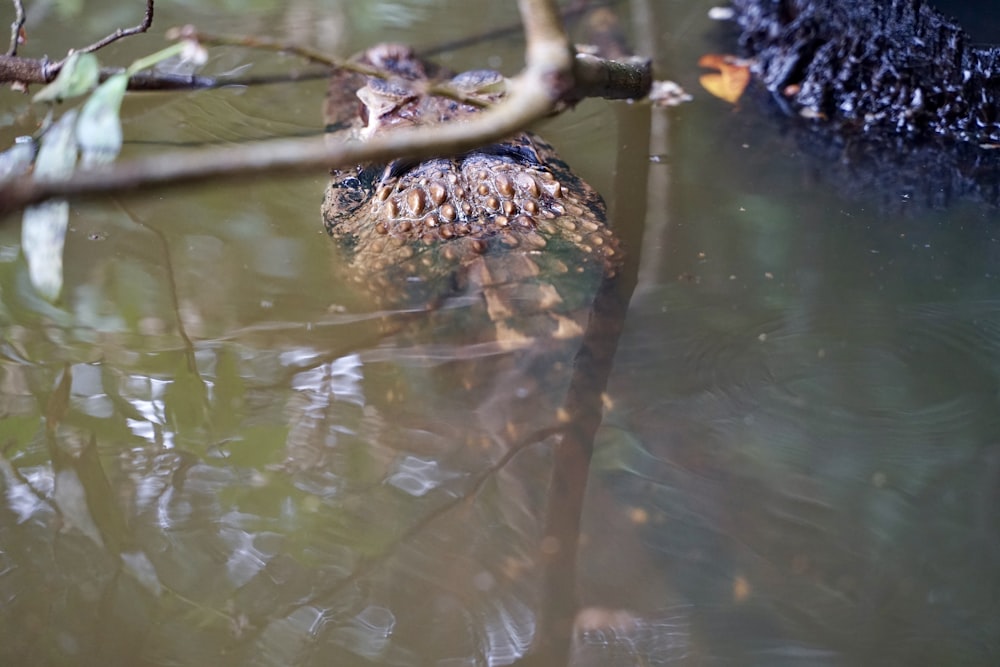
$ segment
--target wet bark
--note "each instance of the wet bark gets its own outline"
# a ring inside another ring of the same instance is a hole
[[[801,114],[859,128],[869,132],[892,132],[926,136],[937,135],[979,143],[1000,143],[1000,48],[975,46],[965,31],[922,0],[886,0],[879,2],[844,2],[840,0],[733,0],[741,30],[740,45],[756,58],[755,72],[780,103]]]
[[[737,16],[740,49],[754,60],[753,73],[767,91],[765,104],[799,120],[795,138],[799,149],[822,162],[825,175],[847,196],[876,194],[883,201],[939,207],[963,198],[995,206],[1000,204],[1000,154],[994,148],[1000,147],[1000,48],[974,44],[964,29],[922,0],[849,0],[732,0]],[[752,92],[746,100],[748,106],[755,100]]]

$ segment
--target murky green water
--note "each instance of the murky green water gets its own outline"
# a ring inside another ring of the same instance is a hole
[[[358,289],[337,280],[332,244],[321,230],[319,206],[326,175],[197,188],[74,204],[66,253],[66,297],[56,308],[31,296],[14,220],[0,226],[0,661],[15,665],[199,665],[510,664],[525,654],[544,626],[546,518],[554,501],[550,426],[569,388],[547,371],[570,368],[575,348],[525,362],[409,328],[389,330]],[[576,584],[580,607],[574,665],[993,665],[1000,655],[1000,299],[1000,245],[994,213],[971,201],[928,212],[910,191],[847,196],[784,126],[749,105],[736,110],[697,89],[697,56],[717,49],[726,30],[704,18],[709,2],[663,2],[635,34],[653,38],[663,72],[696,94],[695,102],[667,113],[588,102],[540,129],[608,200],[624,237],[644,232],[639,279],[611,375],[584,507]],[[507,3],[419,2],[313,2],[158,6],[157,28],[190,21],[212,31],[277,33],[344,53],[387,38],[431,46],[517,19]],[[321,132],[322,81],[184,94],[144,94],[126,100],[126,152],[136,154],[184,146]],[[57,51],[138,19],[120,3],[84,3],[88,14],[32,28],[25,55]],[[518,43],[509,39],[446,54],[451,66],[518,68]],[[18,96],[4,92],[0,136],[4,146],[38,122]],[[255,60],[251,73],[282,71],[296,61],[218,51],[208,67],[218,73]],[[114,49],[121,62],[159,47],[159,39],[136,38]],[[635,127],[652,121],[652,143],[634,145]]]

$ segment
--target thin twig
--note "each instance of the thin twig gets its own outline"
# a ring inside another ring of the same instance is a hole
[[[144,18],[141,23],[130,28],[123,29],[119,28],[115,32],[92,44],[79,49],[74,50],[79,53],[89,53],[100,49],[118,40],[129,36],[146,32],[152,26],[154,11],[154,0],[146,0],[146,6]]]
[[[21,35],[21,31],[26,20],[22,0],[13,0],[15,15],[15,19],[11,26],[11,38],[9,47],[6,55],[11,56],[16,56],[17,51],[19,44]]]
[[[293,43],[260,36],[242,36],[210,34],[197,30],[194,26],[188,25],[180,28],[174,28],[167,31],[167,38],[175,40],[180,39],[194,40],[203,46],[234,46],[295,55],[311,63],[324,65],[332,69],[352,72],[366,76],[390,79],[392,75],[359,61],[338,59],[316,50]],[[429,85],[426,90],[428,94],[455,100],[465,104],[481,108],[488,106],[480,97],[465,94],[445,82]]]
[[[294,43],[261,36],[222,35],[203,32],[191,25],[169,29],[166,34],[168,40],[188,39],[205,46],[236,46],[295,55],[307,61],[335,68],[346,69],[368,75],[377,75],[373,68],[347,61],[342,61],[317,50]]]
[[[154,13],[154,0],[146,0],[145,14],[141,23],[130,28],[120,28],[100,40],[82,48],[74,49],[70,53],[88,53],[93,52],[125,37],[146,32],[152,25]],[[44,77],[48,80],[55,76],[63,67],[69,56],[62,60],[43,66]]]

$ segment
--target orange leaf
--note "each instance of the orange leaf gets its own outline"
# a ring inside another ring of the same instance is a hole
[[[750,76],[749,63],[733,56],[714,54],[707,54],[699,58],[698,65],[702,67],[719,70],[715,73],[702,75],[699,80],[701,84],[709,93],[730,103],[734,103],[740,98],[749,82]]]

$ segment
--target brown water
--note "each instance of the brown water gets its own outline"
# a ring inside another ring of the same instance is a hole
[[[335,279],[335,254],[318,216],[325,174],[74,204],[66,253],[66,296],[55,308],[31,295],[13,219],[0,232],[0,665],[502,665],[518,661],[544,630],[545,610],[572,601],[546,599],[541,540],[552,503],[559,504],[546,426],[569,388],[531,364],[477,353],[443,329],[439,343],[387,331],[362,292]],[[590,101],[539,129],[604,196],[624,237],[644,233],[637,286],[610,379],[587,491],[575,584],[580,605],[573,665],[995,665],[1000,659],[1000,286],[996,213],[969,202],[930,212],[909,204],[909,192],[842,196],[775,120],[749,106],[735,110],[697,89],[697,55],[718,50],[726,29],[704,18],[710,2],[664,2],[637,23],[636,40],[651,39],[661,71],[696,94],[695,102],[667,113]],[[387,38],[431,46],[516,20],[508,3],[310,1],[290,3],[165,4],[158,8],[157,29],[189,21],[211,30],[276,34],[344,53]],[[135,154],[191,145],[321,132],[322,81],[182,94],[138,94],[125,101],[127,153]],[[32,25],[26,55],[52,54],[135,20],[121,3],[85,3],[88,15]],[[445,54],[450,66],[518,69],[520,44],[509,38]],[[0,95],[0,139],[5,146],[38,121],[20,96]],[[250,74],[284,71],[296,60],[219,50],[208,67],[218,73],[254,61]],[[139,37],[108,55],[121,62],[159,47],[159,39]],[[511,413],[540,430],[536,447],[504,425]],[[457,366],[479,378],[467,391],[449,370]]]

